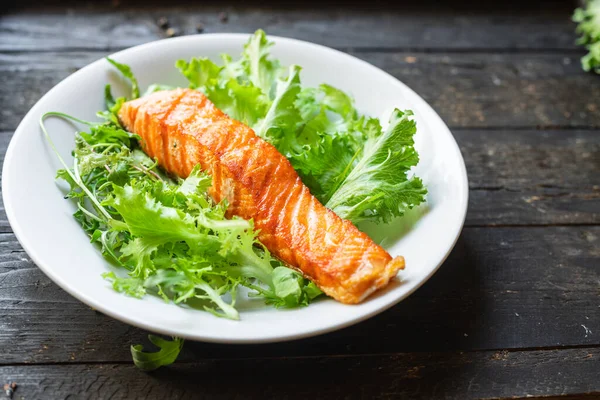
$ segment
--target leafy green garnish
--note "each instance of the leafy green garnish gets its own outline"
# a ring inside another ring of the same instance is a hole
[[[212,88],[219,83],[219,75],[223,68],[218,66],[208,58],[193,58],[188,62],[184,60],[179,60],[176,62],[176,66],[187,79],[190,83],[190,88],[198,89],[207,88]]]
[[[269,59],[269,50],[273,43],[269,42],[264,31],[258,30],[249,40],[244,47],[243,55],[241,63],[246,73],[248,79],[254,86],[258,88],[269,98],[273,98],[276,83],[281,73],[281,68],[278,60]]]
[[[581,45],[585,45],[588,51],[586,55],[582,57],[581,62],[582,66],[585,71],[593,71],[600,74],[600,0],[586,0],[584,6],[575,10],[572,18],[574,22],[578,23],[576,30],[580,36],[577,43]]]
[[[299,273],[288,268],[279,267],[274,269],[273,274],[274,292],[275,296],[267,296],[268,302],[279,307],[294,307],[299,304],[306,305],[314,298],[320,295],[321,291],[312,282],[308,282]]]
[[[265,113],[268,102],[268,98],[262,94],[261,90],[248,81],[244,84],[239,83],[238,77],[229,76],[230,71],[218,66],[208,58],[193,58],[188,62],[179,59],[175,65],[190,82],[190,88],[197,89],[206,94],[218,108],[233,118],[249,125],[254,125]]]
[[[159,348],[159,351],[155,352],[145,352],[142,345],[132,345],[130,350],[135,365],[140,369],[144,371],[151,371],[163,366],[171,365],[177,358],[182,348],[183,348],[184,340],[179,338],[174,338],[170,341],[154,335],[148,335],[149,341]]]
[[[135,99],[140,97],[140,92],[138,82],[131,69],[128,65],[120,63],[108,57],[106,59],[114,66],[119,70],[124,77],[130,81],[132,88],[132,98]]]
[[[278,302],[279,283],[273,280],[273,265],[279,264],[257,241],[251,222],[239,218],[225,219],[225,204],[213,204],[207,194],[211,179],[197,167],[187,179],[175,182],[159,174],[154,163],[138,150],[126,146],[133,138],[116,134],[103,143],[98,143],[95,135],[102,137],[104,130],[91,128],[89,143],[82,137],[76,141],[74,156],[78,174],[71,175],[67,169],[59,171],[58,177],[65,179],[72,187],[67,196],[78,201],[77,218],[93,241],[101,246],[103,255],[110,261],[127,269],[128,277],[119,276],[112,271],[104,276],[112,282],[113,289],[140,298],[148,292],[155,292],[167,300],[179,303],[194,299],[204,309],[216,315],[236,320],[240,316],[235,308],[235,289],[240,285],[255,289],[270,303],[278,303],[290,307],[308,304],[303,297]],[[86,197],[98,205],[94,211],[87,208]],[[229,301],[222,298],[227,294],[232,296]],[[105,214],[98,214],[97,210],[103,210]]]
[[[300,84],[300,67],[294,65],[290,67],[288,78],[284,81],[277,85],[275,97],[270,107],[260,122],[256,126],[256,133],[260,136],[272,142],[277,142],[282,141],[289,137],[294,137],[298,126],[302,122],[300,114],[295,105],[296,99],[301,89]]]
[[[316,88],[302,88],[300,78],[300,67],[293,65],[286,70],[278,61],[268,57],[272,45],[260,29],[247,42],[240,58],[234,61],[228,54],[223,56],[224,65],[220,66],[205,58],[194,58],[189,61],[179,60],[176,65],[190,83],[190,87],[201,91],[219,108],[231,117],[251,126],[257,134],[272,144],[287,157],[313,195],[340,216],[355,223],[367,220],[386,223],[425,201],[426,190],[419,178],[410,176],[410,171],[418,162],[418,155],[414,148],[413,137],[417,130],[410,111],[395,110],[388,129],[384,131],[378,119],[366,117],[357,112],[351,96],[325,83]]]
[[[426,191],[420,179],[416,177],[408,179],[407,174],[410,169],[418,163],[418,155],[414,148],[413,137],[416,131],[416,126],[414,121],[408,118],[412,113],[400,111],[396,109],[391,117],[389,126],[381,135],[376,131],[365,141],[364,148],[358,161],[354,167],[339,184],[325,205],[330,208],[343,218],[357,222],[365,220],[388,222],[395,217],[403,215],[406,211],[423,202]]]

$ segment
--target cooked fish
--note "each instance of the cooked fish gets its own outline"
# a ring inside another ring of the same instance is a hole
[[[236,215],[246,219],[252,219],[259,232],[258,238],[272,253],[290,266],[300,271],[328,295],[343,303],[359,303],[376,290],[386,285],[405,264],[403,257],[394,258],[350,222],[342,219],[312,196],[287,159],[270,144],[257,136],[251,128],[229,117],[218,109],[200,92],[189,89],[176,89],[157,93],[125,103],[120,110],[119,117],[126,128],[141,137],[144,151],[159,162],[164,169],[185,179],[198,163],[212,176],[213,182],[209,193],[217,203],[225,199],[229,203],[228,216]]]

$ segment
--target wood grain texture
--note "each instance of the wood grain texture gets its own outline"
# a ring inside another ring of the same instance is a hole
[[[93,399],[184,399],[188,398],[209,399],[262,399],[266,398],[289,399],[361,399],[395,399],[399,398],[426,399],[432,398],[463,399],[540,396],[556,394],[600,395],[600,381],[596,378],[600,365],[600,348],[541,351],[459,353],[417,353],[386,355],[330,357],[262,358],[227,360],[207,358],[195,363],[179,363],[150,374],[143,373],[131,365],[111,364],[90,365],[14,366],[0,367],[0,374],[5,380],[17,382],[19,386],[15,395],[27,398],[76,398],[83,397]]]
[[[466,163],[470,189],[467,225],[490,225],[581,224],[600,224],[600,131],[588,130],[541,131],[521,130],[501,130],[493,131],[457,129],[453,131]]]
[[[389,310],[356,326],[319,337],[278,344],[237,346],[196,343],[187,343],[181,360],[200,360],[207,357],[219,358],[268,356],[279,357],[317,355],[364,354],[424,351],[490,350],[600,345],[600,227],[555,227],[546,228],[466,228],[449,258],[435,275],[413,295]],[[11,234],[5,234],[0,236],[0,346],[2,363],[103,362],[130,360],[128,344],[147,343],[144,332],[104,316],[81,303],[62,291],[29,261]]]
[[[398,78],[422,96],[442,117],[452,127],[532,127],[547,129],[555,127],[594,127],[600,125],[600,79],[582,71],[577,56],[565,54],[501,54],[495,53],[455,54],[379,53],[360,53],[356,55]]]
[[[228,32],[250,33],[262,27],[269,34],[296,38],[339,48],[364,48],[446,50],[492,49],[497,50],[576,50],[574,26],[569,17],[575,6],[566,2],[545,3],[542,7],[528,6],[521,2],[517,5],[519,13],[512,6],[496,7],[495,14],[488,11],[485,3],[465,5],[454,3],[426,2],[419,4],[387,2],[385,6],[343,4],[345,7],[336,7],[335,3],[313,2],[279,3],[268,8],[260,7],[260,2],[239,2],[228,6],[192,3],[183,6],[175,4],[166,8],[131,5],[123,1],[123,6],[117,8],[91,2],[84,6],[80,3],[74,7],[34,8],[13,11],[0,18],[0,51],[46,51],[72,49],[90,49],[115,50],[167,37],[157,22],[162,17],[167,17],[170,26],[179,35],[197,33],[197,23],[202,23],[205,33]],[[228,13],[228,22],[223,22],[219,15],[224,11]]]
[[[581,70],[577,56],[564,54],[430,54],[369,52],[356,55],[392,74],[420,94],[441,116],[451,128],[547,128],[600,127],[600,81],[594,74],[588,74]],[[0,55],[0,83],[4,89],[0,93],[0,104],[2,111],[0,130],[14,130],[22,118],[41,96],[77,69],[105,56],[107,52],[75,52],[71,53],[44,53],[6,54]]]

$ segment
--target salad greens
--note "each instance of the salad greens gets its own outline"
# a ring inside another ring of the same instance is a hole
[[[272,144],[287,157],[311,191],[320,201],[341,217],[356,223],[367,220],[386,223],[425,201],[426,190],[419,177],[409,177],[409,171],[420,161],[412,140],[417,128],[410,111],[393,110],[387,129],[382,129],[379,120],[361,115],[355,108],[353,101],[346,93],[326,84],[313,88],[302,88],[300,78],[301,67],[293,65],[286,69],[277,61],[269,57],[270,43],[263,31],[258,30],[245,45],[241,58],[235,61],[228,55],[221,56],[224,64],[220,66],[207,58],[195,58],[177,61],[176,65],[189,82],[189,87],[201,91],[219,108],[232,117],[252,127],[257,134]]]
[[[276,307],[303,307],[323,293],[314,284],[276,259],[258,241],[252,222],[238,217],[226,218],[227,203],[215,204],[208,194],[212,179],[197,166],[186,179],[174,178],[163,171],[139,147],[138,136],[125,130],[118,119],[118,111],[127,98],[114,98],[108,84],[104,93],[106,109],[97,113],[102,122],[87,122],[62,113],[47,113],[40,121],[42,129],[64,168],[57,172],[57,178],[66,181],[70,189],[65,197],[73,200],[77,207],[74,217],[115,269],[103,275],[115,290],[137,298],[150,294],[162,297],[165,301],[205,310],[221,318],[239,319],[236,303],[238,288],[245,287],[251,297],[257,297]],[[231,117],[249,125],[287,157],[311,191],[320,201],[339,215],[356,223],[363,221],[389,222],[425,200],[426,191],[420,179],[408,173],[419,161],[413,139],[417,127],[410,111],[394,110],[387,127],[383,129],[379,120],[358,114],[351,97],[326,83],[316,88],[301,87],[299,66],[283,67],[268,55],[271,44],[260,29],[250,38],[238,60],[223,54],[221,66],[206,58],[177,61],[176,66],[188,80],[190,87],[202,91],[219,108]],[[76,134],[72,165],[68,166],[56,151],[44,125],[44,119],[52,116],[68,119],[87,128]],[[141,369],[148,370],[173,363],[183,344],[181,338],[170,341],[151,336],[150,341],[161,349],[155,353],[145,353],[140,345],[131,347],[133,359]],[[140,87],[130,67],[107,58],[131,84],[131,100],[140,96]],[[172,87],[160,84],[149,86],[143,95]]]
[[[167,301],[192,304],[221,317],[240,319],[235,307],[236,288],[241,285],[252,289],[256,296],[264,297],[267,303],[280,307],[292,307],[306,304],[319,293],[314,284],[309,282],[298,273],[284,266],[257,242],[252,222],[237,217],[225,219],[226,204],[214,204],[206,192],[211,184],[211,178],[196,167],[187,179],[172,179],[156,168],[157,164],[137,147],[136,136],[125,131],[112,121],[112,115],[104,115],[108,121],[98,124],[77,120],[61,114],[50,113],[89,125],[90,131],[76,134],[73,166],[69,169],[61,158],[65,168],[58,171],[57,177],[69,183],[70,189],[66,197],[75,200],[78,208],[74,216],[94,243],[98,243],[105,258],[128,272],[128,277],[120,277],[114,272],[105,273],[104,277],[111,281],[114,289],[135,297],[141,297],[150,292],[161,296]],[[281,280],[281,275],[288,276],[288,281]],[[226,294],[230,295],[229,301],[222,298]]]
[[[576,9],[572,17],[573,21],[578,23],[576,32],[581,35],[577,42],[578,44],[585,45],[588,51],[586,55],[582,57],[581,62],[582,66],[585,71],[593,71],[600,74],[600,0],[586,0],[584,6]]]

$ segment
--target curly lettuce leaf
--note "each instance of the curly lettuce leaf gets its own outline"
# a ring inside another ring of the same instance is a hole
[[[364,120],[355,109],[353,100],[350,96],[338,89],[326,84],[322,84],[317,88],[307,88],[302,90],[296,102],[296,106],[300,111],[306,126],[303,130],[308,130],[330,134],[343,133],[350,136],[356,135],[359,140],[362,136],[361,130]]]
[[[115,273],[111,271],[112,272],[103,273],[102,277],[111,282],[114,290],[120,293],[125,293],[131,297],[140,298],[144,297],[147,293],[144,284],[143,280],[138,278],[122,277],[118,277]]]
[[[231,79],[225,83],[223,87],[218,87],[211,90],[207,90],[206,94],[216,106],[232,118],[252,127],[261,119],[263,118],[269,105],[268,100],[260,90],[260,89],[252,85],[242,85],[236,79]]]
[[[167,366],[174,363],[183,347],[184,339],[173,337],[172,340],[167,340],[154,335],[148,335],[148,340],[153,344],[160,349],[156,352],[146,352],[142,345],[132,345],[130,349],[134,364],[140,369],[144,371],[150,371],[155,370],[163,366]]]
[[[276,83],[281,75],[282,71],[279,61],[269,57],[269,51],[273,44],[269,42],[263,30],[257,30],[251,37],[244,47],[242,58],[242,65],[247,75],[247,79],[256,87],[260,89],[268,98],[273,99],[275,94]]]
[[[339,182],[343,181],[353,167],[358,151],[348,144],[345,136],[322,135],[320,141],[313,145],[304,145],[302,151],[290,155],[290,161],[298,173],[305,184],[311,189],[311,193],[316,197],[324,204],[326,203],[334,189],[338,186]]]
[[[212,241],[209,237],[208,233],[198,229],[197,222],[190,214],[185,213],[179,209],[163,205],[154,198],[145,186],[132,184],[122,187],[115,185],[113,189],[114,196],[104,203],[114,208],[122,217],[126,227],[121,224],[117,224],[117,229],[126,229],[134,236],[142,238],[144,242],[157,246],[165,243],[182,241],[192,246],[210,245]],[[141,253],[142,249],[138,249],[133,253]]]
[[[200,89],[209,87],[213,87],[219,83],[220,77],[220,73],[223,68],[218,66],[208,58],[192,58],[189,62],[181,59],[176,62],[176,66],[189,82],[189,87],[193,89]]]
[[[365,142],[364,149],[357,163],[343,181],[338,186],[326,205],[340,216],[356,223],[361,221],[368,220],[387,223],[393,218],[402,215],[408,210],[425,201],[426,190],[418,177],[408,178],[407,174],[418,162],[419,158],[414,146],[413,136],[416,132],[416,123],[409,117],[413,114],[396,109],[391,116],[389,126],[381,135],[371,137]]]
[[[313,299],[323,293],[312,282],[308,282],[302,275],[295,271],[284,267],[276,267],[273,272],[274,296],[268,297],[268,301],[278,307],[295,307],[299,305],[307,305]]]
[[[221,110],[232,118],[251,126],[257,123],[264,115],[268,106],[268,100],[259,88],[251,84],[242,84],[234,77],[225,78],[224,67],[220,67],[207,58],[192,58],[189,62],[184,60],[178,60],[175,65],[189,81],[189,87],[201,91]]]
[[[132,100],[140,97],[139,85],[137,80],[131,69],[128,65],[120,63],[106,56],[107,61],[108,61],[119,70],[124,77],[130,82],[132,89]]]
[[[103,118],[109,123],[116,127],[121,128],[118,117],[118,113],[122,105],[127,99],[124,97],[120,97],[115,99],[112,94],[111,87],[108,83],[105,87],[104,96],[105,100],[106,110],[96,113],[99,117]],[[106,60],[119,70],[125,79],[129,81],[132,89],[131,99],[135,99],[140,97],[140,91],[138,82],[130,66],[118,62],[106,56]]]
[[[300,67],[294,65],[290,67],[287,79],[278,83],[277,86],[275,97],[264,117],[257,126],[255,130],[258,135],[266,139],[277,146],[278,142],[286,138],[295,136],[298,125],[302,122],[300,114],[295,105],[295,102],[301,89],[300,84]]]
[[[90,128],[90,132],[79,132],[79,135],[90,145],[101,143],[122,143],[129,147],[131,144],[132,139],[138,140],[139,136],[129,132],[113,124],[109,125],[104,124],[102,125],[97,125]]]

